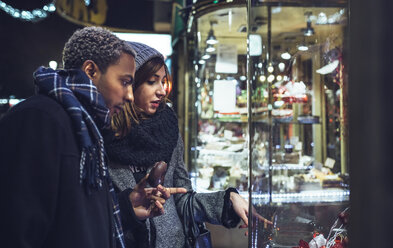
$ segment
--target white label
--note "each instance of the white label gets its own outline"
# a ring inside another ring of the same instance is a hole
[[[250,37],[250,56],[260,56],[262,53],[262,37],[260,35],[256,34],[250,34],[249,39]]]
[[[301,151],[302,149],[302,142],[297,142],[295,146],[295,150],[297,151]]]
[[[237,49],[236,45],[223,44],[219,44],[218,46],[217,53],[217,58],[215,66],[215,69],[216,73],[232,73],[234,74],[238,72],[238,64],[237,53]]]
[[[214,81],[213,102],[214,110],[219,112],[222,113],[231,113],[235,112],[236,102],[236,84],[237,84],[236,80],[216,80]]]
[[[299,137],[297,136],[294,136],[290,137],[290,142],[292,145],[296,145],[299,141]]]
[[[331,169],[334,167],[335,161],[335,160],[331,158],[327,158],[325,162],[325,167],[327,167]]]
[[[229,130],[224,130],[224,138],[229,139],[231,139],[233,136],[233,132]]]

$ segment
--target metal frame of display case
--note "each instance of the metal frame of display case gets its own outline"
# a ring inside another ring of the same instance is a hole
[[[227,119],[227,121],[247,122],[251,127],[249,130],[253,130],[252,125],[257,122],[261,123],[265,123],[270,125],[275,123],[300,124],[317,124],[320,122],[312,123],[308,123],[306,122],[302,123],[299,121],[295,121],[283,119],[274,119],[270,117],[264,120],[259,120],[253,121],[251,115],[248,114],[247,121],[235,120]],[[227,4],[229,3],[224,4],[222,3],[213,5],[210,10],[206,4],[199,8],[202,8],[201,12],[198,12],[198,5],[194,8],[192,16],[196,18],[202,15],[220,8],[227,7],[240,7],[239,2]],[[287,5],[291,4],[297,6],[304,6],[308,5],[310,1],[303,1],[303,3],[296,2],[296,3],[290,1],[286,1],[283,5]],[[261,3],[259,4],[263,5],[275,6],[279,5],[278,1],[270,1]],[[329,1],[329,6],[343,6],[343,1],[336,1],[335,5]],[[195,36],[188,39],[192,47],[196,39]],[[189,20],[188,27],[195,25],[193,18],[190,18]],[[187,118],[192,114],[197,114],[189,110],[186,114]],[[251,87],[248,91],[248,94],[252,95],[252,90]],[[195,131],[197,127],[190,127],[191,131]],[[247,110],[251,113],[252,111],[250,102],[248,105],[251,108]],[[196,51],[192,49],[188,52],[195,53]],[[190,103],[197,100],[191,98]],[[249,95],[248,100],[251,100],[251,97]],[[191,36],[196,34],[191,32]],[[270,43],[268,41],[268,47],[270,47]],[[191,74],[189,78],[194,78]],[[251,75],[248,75],[248,78],[251,78]],[[194,54],[194,58],[198,55]],[[192,69],[187,70],[192,72]],[[190,162],[189,159],[185,161]],[[249,86],[250,82],[246,85]],[[187,148],[191,148],[188,145]],[[191,147],[196,147],[195,145]],[[319,1],[322,3],[323,1]],[[271,162],[269,165],[271,166]]]
[[[267,124],[269,132],[269,156],[268,160],[269,182],[269,192],[266,194],[255,194],[250,186],[248,193],[249,200],[267,217],[278,218],[272,212],[279,213],[290,220],[292,212],[287,209],[286,206],[296,206],[300,203],[308,211],[320,211],[320,209],[336,209],[337,213],[343,213],[348,210],[349,200],[349,190],[337,191],[325,191],[327,190],[296,193],[273,193],[272,181],[274,167],[272,162],[273,140],[273,127],[277,124],[271,114],[271,107],[269,107],[269,112]],[[249,233],[251,233],[248,240],[251,247],[292,247],[295,245],[290,243],[284,244],[289,241],[281,239],[279,235],[273,238],[272,233],[279,229],[274,228],[270,230],[266,227],[260,228],[252,221],[253,217],[249,217],[249,222],[254,224],[249,226]],[[271,53],[272,49],[271,42],[271,8],[279,6],[300,6],[305,7],[326,5],[326,1],[295,1],[264,1],[262,2],[252,2],[259,6],[264,6],[268,8],[267,37],[268,63],[271,63]],[[347,173],[346,159],[347,143],[347,127],[343,120],[345,116],[340,116],[340,130],[342,159],[341,168],[341,172]],[[252,81],[252,72],[249,68],[248,73],[248,109],[249,113],[253,112],[251,98],[253,94]],[[252,140],[254,127],[257,123],[253,119],[251,113],[248,118],[250,146],[254,143]],[[346,1],[329,1],[328,7],[348,7]],[[343,98],[345,87],[341,87],[340,114],[344,114]],[[253,161],[250,158],[249,163],[250,172],[249,177],[249,185],[253,185],[252,176]],[[291,221],[285,223],[281,221],[282,229],[287,227],[296,228]],[[288,230],[284,231],[280,232],[285,234],[281,237],[289,237],[293,239],[299,236],[288,234]],[[248,17],[252,16],[252,3],[248,0]],[[269,104],[272,104],[272,94],[271,87],[269,84]],[[282,123],[280,124],[297,123],[289,120],[284,121],[277,121]],[[265,237],[263,241],[259,240],[258,232],[263,234]],[[249,27],[253,25],[251,18],[247,18]],[[317,229],[319,227],[315,226],[308,230],[308,231]],[[252,213],[252,205],[250,204],[249,212]],[[252,152],[250,149],[249,155],[252,159]],[[251,68],[250,63],[247,67]],[[302,234],[306,236],[307,232]]]
[[[241,193],[244,198],[248,198],[250,203],[249,214],[249,222],[252,223],[252,211],[253,205],[269,214],[274,209],[276,209],[287,204],[302,204],[305,206],[314,206],[318,205],[319,207],[332,206],[337,202],[349,202],[349,190],[337,191],[328,191],[326,190],[297,193],[276,193],[272,191],[273,171],[283,169],[273,165],[272,159],[273,143],[273,126],[279,124],[299,124],[303,125],[312,124],[321,125],[323,122],[303,123],[295,120],[277,119],[273,119],[270,108],[267,118],[256,120],[253,117],[252,98],[253,92],[251,79],[252,77],[249,59],[247,62],[247,121],[237,119],[235,120],[229,118],[228,121],[235,121],[241,123],[247,123],[249,135],[248,136],[248,187],[247,191]],[[268,165],[264,167],[268,172],[269,177],[268,184],[268,192],[264,193],[255,193],[250,185],[253,185],[253,146],[253,133],[255,129],[255,125],[263,125],[267,128],[269,148],[268,157]],[[197,24],[196,20],[207,13],[223,8],[245,6],[245,1],[221,2],[217,4],[208,4],[209,1],[203,1],[203,3],[194,5],[190,13],[190,17],[188,21],[187,28],[188,37],[187,42],[187,47],[191,60],[196,60],[197,56],[197,49],[192,49],[196,47],[197,35],[192,30],[197,28]],[[315,1],[308,0],[298,1],[265,1],[261,2],[247,1],[247,5],[248,27],[252,25],[250,18],[253,4],[260,6],[265,6],[270,9],[275,6],[308,7],[312,6],[319,7],[348,7],[347,1],[325,1],[321,0]],[[197,137],[197,133],[191,134],[197,131],[197,126],[188,125],[188,131],[185,127],[186,133],[186,160],[187,164],[191,164],[191,157],[189,153],[197,152],[197,144],[191,144],[192,140],[192,136]],[[189,64],[187,76],[188,88],[194,81],[194,64]],[[344,134],[346,123],[341,122],[340,125],[344,130],[341,130],[342,144],[342,154],[346,154],[345,134]],[[271,13],[268,17],[268,53],[271,54]],[[185,124],[189,123],[188,117],[194,116],[197,120],[197,112],[186,108],[186,119]],[[193,103],[197,101],[194,94],[190,93],[185,96],[192,103],[187,105],[192,109],[194,108]],[[261,245],[255,241],[256,235],[249,235],[249,246]],[[307,170],[306,167],[293,166],[292,170]],[[255,232],[255,226],[249,225],[249,233]],[[272,94],[271,87],[269,87],[269,101],[271,104]],[[341,168],[344,173],[347,170],[345,164]],[[247,38],[250,33],[247,27]],[[267,230],[263,228],[259,230],[263,232]],[[267,209],[266,206],[271,206],[271,209]]]
[[[271,14],[271,8],[280,6],[281,7],[287,6],[294,7],[310,7],[314,6],[319,7],[348,7],[348,2],[344,0],[329,1],[323,0],[319,0],[315,1],[311,0],[301,0],[297,1],[289,0],[269,0],[261,2],[253,1],[248,1],[248,17],[252,16],[252,7],[259,6],[266,6],[268,9],[268,18],[267,28],[268,26],[267,48],[269,56],[269,64],[271,61]],[[271,114],[271,110],[269,110],[268,120],[262,121],[254,121],[251,114],[248,115],[249,132],[254,131],[254,123],[258,122],[262,122],[267,124],[269,128],[269,150],[272,151],[273,140],[271,128],[277,123],[289,123],[296,124],[301,122],[289,120],[274,119]],[[345,116],[340,116],[341,124],[340,122],[341,131],[340,135],[341,139],[341,151],[342,155],[341,164],[341,172],[348,173],[347,164],[347,156],[346,158],[347,150],[347,124],[343,122]],[[269,164],[268,168],[269,172],[269,202],[275,202],[274,198],[282,198],[278,195],[273,198],[272,186],[272,172],[273,168],[272,159],[272,152],[269,152]],[[253,112],[251,99],[252,99],[253,90],[251,86],[252,71],[248,70],[247,90],[248,94],[248,112],[251,113]],[[342,200],[349,201],[349,191],[345,191],[341,193],[337,192],[326,195],[326,202],[331,201],[331,196],[338,196],[337,200]],[[344,99],[340,98],[340,112],[341,114],[345,113],[343,104]],[[272,96],[271,87],[269,87],[269,102],[272,103]],[[250,28],[253,24],[251,18],[248,18],[248,25]],[[251,140],[253,136],[250,132],[249,139],[250,137],[249,144],[250,146],[254,143]],[[249,157],[252,158],[252,148],[250,147],[249,153]],[[250,158],[249,163],[249,168],[252,168],[252,161]],[[304,124],[322,124],[317,122],[315,123],[301,123]],[[252,179],[252,171],[251,169],[249,178]],[[315,201],[321,201],[325,198],[320,198]],[[346,91],[346,87],[341,89]],[[266,194],[262,198],[266,199]],[[251,195],[253,192],[247,192]],[[342,93],[341,97],[346,94]],[[251,181],[249,185],[253,185]]]

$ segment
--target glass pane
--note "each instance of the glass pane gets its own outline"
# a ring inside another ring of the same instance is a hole
[[[250,132],[252,144],[252,198],[258,212],[275,222],[272,227],[253,221],[251,247],[297,247],[302,240],[309,243],[321,233],[325,239],[333,237],[329,233],[339,214],[347,208],[349,197],[347,166],[346,99],[346,76],[344,55],[348,50],[346,45],[347,33],[347,4],[317,1],[311,5],[309,1],[251,1],[249,11],[249,72],[252,115],[252,122]],[[346,230],[340,227],[341,237],[346,236]]]
[[[248,133],[247,118],[247,88],[246,77],[247,55],[247,32],[245,28],[247,23],[245,6],[236,8],[224,8],[207,13],[197,18],[195,27],[194,60],[194,77],[192,81],[192,90],[195,97],[191,107],[193,115],[191,116],[190,125],[193,131],[191,153],[192,175],[197,191],[221,190],[230,187],[235,187],[241,191],[246,191],[248,187],[248,160],[247,137]]]

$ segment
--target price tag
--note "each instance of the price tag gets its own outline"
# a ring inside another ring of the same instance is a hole
[[[334,166],[335,162],[335,160],[331,158],[327,158],[325,162],[324,166],[330,168],[331,170]]]
[[[295,150],[297,151],[301,151],[303,147],[302,142],[297,142],[295,146]]]
[[[231,139],[233,136],[233,132],[229,130],[224,130],[224,138],[229,139]]]
[[[292,145],[296,145],[299,141],[299,137],[297,136],[294,136],[290,137],[290,142]]]
[[[230,113],[235,112],[236,104],[236,86],[237,82],[234,80],[216,80],[214,81],[213,98],[213,104],[214,110],[215,110],[221,113]]]

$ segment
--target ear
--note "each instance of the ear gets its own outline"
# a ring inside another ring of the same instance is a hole
[[[83,70],[90,79],[91,80],[94,82],[99,76],[100,75],[100,71],[97,65],[94,61],[90,60],[86,60],[83,64],[81,69]]]

